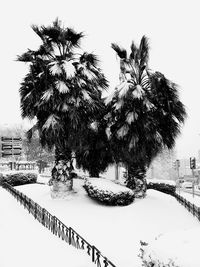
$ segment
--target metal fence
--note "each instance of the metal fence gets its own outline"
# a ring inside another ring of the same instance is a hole
[[[92,261],[98,267],[117,267],[113,263],[104,256],[102,254],[97,248],[89,243],[72,228],[68,227],[64,224],[55,216],[51,214],[44,208],[43,208],[31,199],[24,194],[20,192],[13,187],[6,183],[1,184],[1,186],[11,193],[24,208],[28,210],[29,213],[33,215],[35,219],[39,221],[43,226],[49,229],[52,233],[60,238],[64,241],[78,249],[85,250],[90,257]]]
[[[175,196],[179,203],[181,203],[189,212],[193,214],[193,216],[197,217],[200,222],[200,207],[198,207],[195,205],[191,203],[184,198],[178,194],[175,194]]]

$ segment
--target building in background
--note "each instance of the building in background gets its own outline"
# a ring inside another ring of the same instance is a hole
[[[147,179],[159,179],[176,180],[178,175],[176,170],[174,168],[173,164],[176,160],[176,153],[174,150],[170,150],[166,149],[161,153],[154,159],[147,172]]]

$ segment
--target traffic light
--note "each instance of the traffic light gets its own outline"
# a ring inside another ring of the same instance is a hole
[[[177,159],[177,160],[173,162],[173,167],[175,170],[179,170],[178,169],[180,166],[180,160]]]
[[[190,169],[196,169],[196,158],[194,157],[190,157]]]

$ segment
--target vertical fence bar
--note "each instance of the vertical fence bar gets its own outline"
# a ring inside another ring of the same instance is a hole
[[[198,217],[197,217],[200,222],[200,208],[198,206]]]
[[[70,226],[69,228],[69,245],[71,245],[72,232],[72,228]]]
[[[46,209],[42,208],[42,223],[45,227],[45,210]]]
[[[92,246],[92,262],[95,262],[95,246]]]

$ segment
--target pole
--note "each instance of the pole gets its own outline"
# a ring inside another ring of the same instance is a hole
[[[177,174],[178,178],[179,192],[179,196],[180,194],[180,185],[179,172],[179,168],[180,166],[178,164],[177,169]]]
[[[119,166],[117,162],[115,165],[115,178],[118,182],[119,178]]]
[[[192,169],[193,182],[192,191],[193,199],[194,197],[194,180],[195,178],[194,173],[194,169]]]

